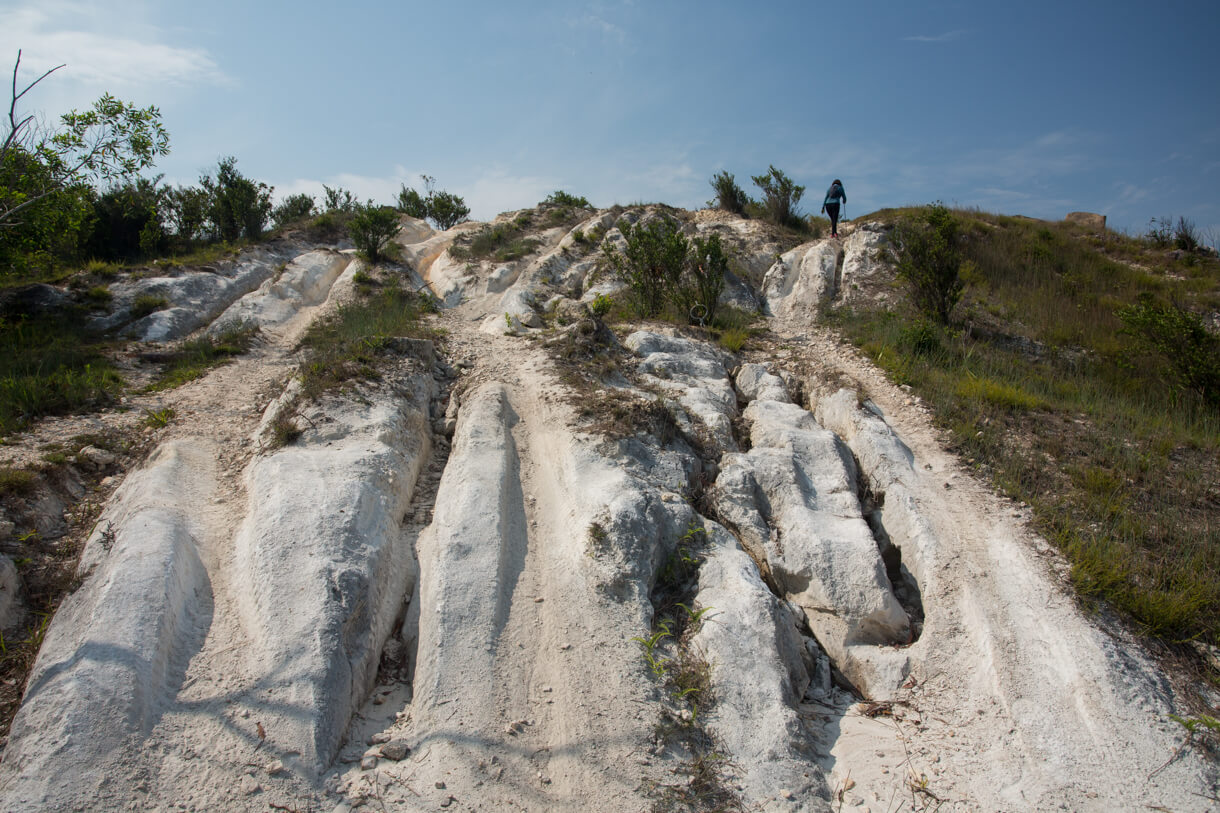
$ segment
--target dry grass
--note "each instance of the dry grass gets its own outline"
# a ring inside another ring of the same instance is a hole
[[[1205,314],[1220,310],[1220,262],[1197,254],[1173,256],[1144,241],[1112,234],[1096,236],[1077,226],[959,211],[964,233],[963,252],[972,264],[954,325],[944,331],[920,322],[913,310],[890,313],[860,309],[834,316],[840,328],[897,381],[911,385],[952,435],[957,450],[1011,496],[1033,505],[1039,526],[1068,556],[1078,591],[1117,606],[1152,635],[1171,643],[1196,638],[1220,642],[1220,413],[1174,381],[1168,363],[1125,330],[1117,309],[1149,296]]]

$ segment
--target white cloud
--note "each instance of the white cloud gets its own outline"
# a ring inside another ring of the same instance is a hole
[[[55,82],[83,85],[91,89],[125,90],[131,87],[158,84],[181,86],[191,84],[222,84],[230,81],[205,49],[175,45],[165,41],[163,32],[155,27],[140,23],[138,9],[104,13],[93,5],[63,0],[45,0],[38,3],[27,3],[5,12],[5,24],[0,31],[0,53],[15,57],[18,49],[23,50],[21,77],[31,80],[55,65],[66,63],[67,67],[55,74]]]
[[[967,32],[964,30],[953,30],[937,35],[915,35],[904,37],[903,40],[907,41],[933,43],[940,43],[952,41],[959,38]]]
[[[514,175],[501,168],[494,168],[484,172],[472,182],[461,185],[456,192],[461,194],[472,211],[472,219],[488,220],[503,212],[534,206],[556,190],[562,188],[562,184],[551,176]]]

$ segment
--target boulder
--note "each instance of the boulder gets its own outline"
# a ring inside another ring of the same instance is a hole
[[[1065,222],[1077,224],[1095,231],[1104,231],[1106,227],[1106,223],[1107,219],[1106,215],[1087,212],[1072,212],[1067,214],[1064,218]]]

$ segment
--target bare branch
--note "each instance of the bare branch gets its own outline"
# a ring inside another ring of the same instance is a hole
[[[13,144],[18,142],[20,132],[35,118],[31,114],[18,122],[16,120],[15,113],[17,102],[27,93],[49,75],[66,65],[61,64],[45,72],[18,93],[17,87],[19,68],[23,50],[19,49],[13,73],[12,86],[12,94],[9,113],[9,131],[0,150],[0,164],[2,164]]]

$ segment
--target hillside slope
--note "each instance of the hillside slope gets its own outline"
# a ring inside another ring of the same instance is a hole
[[[856,224],[844,240],[785,245],[763,225],[710,212],[678,213],[689,231],[721,233],[740,263],[726,298],[763,308],[766,330],[735,356],[696,331],[655,324],[605,326],[577,304],[612,291],[585,234],[621,241],[616,222],[650,212],[604,210],[576,224],[542,222],[522,256],[497,262],[461,252],[477,225],[437,234],[415,221],[398,236],[410,271],[370,269],[350,254],[302,244],[246,259],[249,284],[165,283],[173,308],[142,326],[144,340],[172,339],[237,317],[260,324],[262,339],[247,356],[156,398],[177,415],[109,499],[80,559],[81,583],[50,624],[0,763],[2,806],[6,809],[371,810],[882,810],[1209,809],[1218,793],[1216,769],[1182,743],[1175,691],[1137,644],[1083,616],[1065,585],[1061,559],[1029,528],[1026,508],[997,496],[944,449],[925,409],[821,325],[821,314],[893,274],[876,256],[887,235],[881,224]],[[381,376],[307,400],[292,379],[307,326],[360,299],[359,273],[384,285],[428,286],[445,306],[431,318],[439,339],[374,341]],[[283,447],[271,439],[285,416],[301,433]]]

